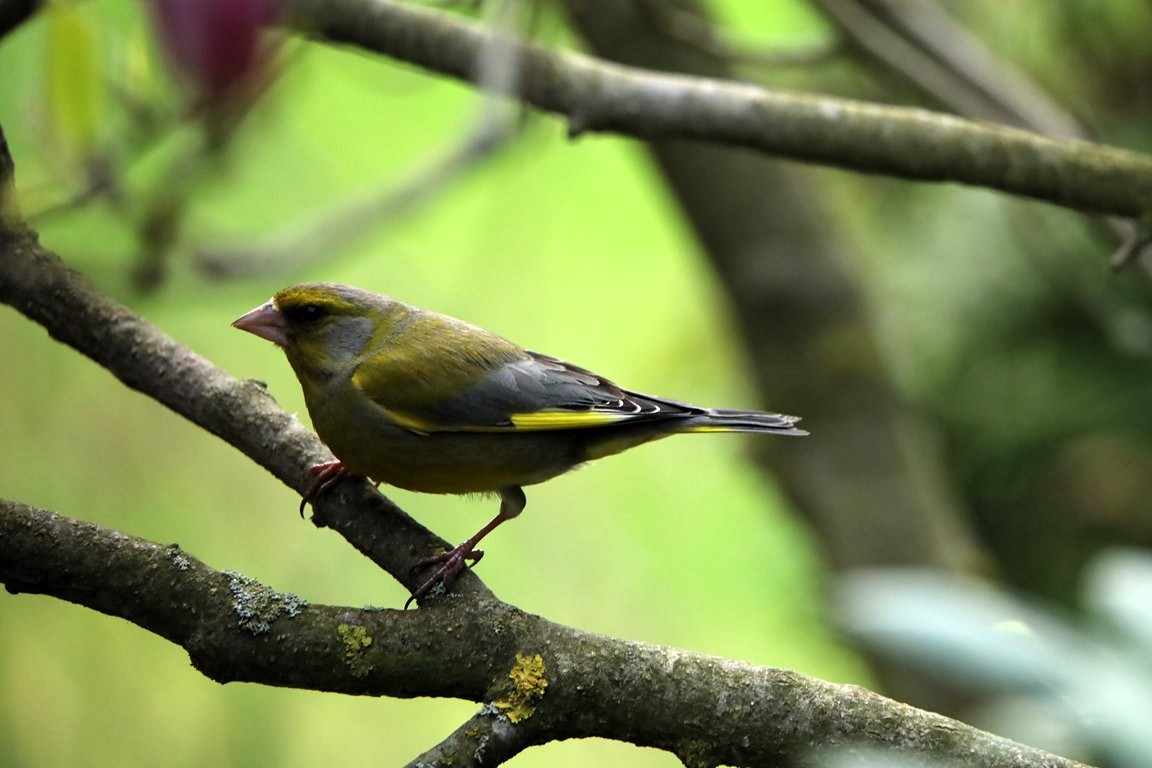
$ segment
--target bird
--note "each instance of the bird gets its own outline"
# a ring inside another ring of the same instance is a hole
[[[307,469],[313,481],[301,500],[301,511],[342,478],[355,476],[413,491],[437,494],[494,494],[501,499],[498,514],[474,535],[452,549],[426,557],[413,567],[437,567],[404,604],[421,603],[439,584],[447,589],[465,566],[475,565],[483,555],[477,544],[501,524],[519,515],[527,503],[523,487],[541,483],[589,462],[677,433],[747,432],[797,436],[808,434],[795,426],[799,417],[761,411],[707,408],[628,390],[582,367],[526,349],[498,335],[456,318],[411,306],[393,298],[339,283],[309,282],[282,289],[269,300],[232,322],[233,326],[281,346],[301,386],[314,429],[336,458]]]

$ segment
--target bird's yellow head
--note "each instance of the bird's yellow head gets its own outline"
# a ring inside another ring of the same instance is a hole
[[[386,297],[344,285],[329,283],[304,283],[280,291],[267,302],[234,321],[233,326],[273,342],[282,348],[305,389],[321,385],[330,378],[353,367],[374,338],[385,336],[412,308]]]

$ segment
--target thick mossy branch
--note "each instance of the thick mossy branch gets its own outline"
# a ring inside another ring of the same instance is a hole
[[[612,64],[586,56],[518,44],[519,95],[527,104],[567,117],[573,134],[594,131],[614,132],[645,140],[688,139],[749,148],[774,156],[921,181],[948,181],[985,187],[1085,211],[1137,217],[1152,205],[1152,157],[1087,142],[1050,139],[1030,132],[932,112],[808,94],[779,92],[729,81],[666,74]],[[487,31],[481,25],[429,10],[385,0],[286,0],[296,30],[414,63],[436,73],[477,84]]]
[[[459,597],[419,611],[367,610],[307,604],[301,597],[282,594],[236,574],[213,570],[186,552],[14,502],[0,501],[0,579],[10,591],[49,594],[127,620],[185,647],[197,669],[217,681],[239,681],[368,695],[457,697],[485,703],[478,717],[491,721],[485,727],[467,726],[441,745],[446,753],[477,748],[485,736],[492,755],[508,757],[528,745],[559,739],[596,736],[670,750],[692,765],[816,765],[815,749],[879,747],[910,758],[960,761],[973,768],[1073,768],[1078,764],[991,735],[946,718],[899,704],[857,687],[836,685],[794,673],[600,636],[554,624],[487,597]],[[509,704],[519,713],[515,720],[507,715]]]
[[[495,636],[483,639],[493,652],[486,660],[470,656],[468,664],[456,663],[470,651],[467,639],[491,633],[485,618],[482,626],[468,625],[468,612],[436,615],[434,611],[366,610],[309,604],[303,597],[279,592],[237,573],[216,571],[174,545],[167,546],[132,537],[107,528],[13,502],[0,500],[0,579],[10,592],[49,594],[134,623],[185,648],[197,670],[220,682],[243,681],[356,694],[411,696],[437,695],[482,700],[490,681],[515,660],[515,650]],[[355,627],[360,638],[357,655],[350,655],[346,627]]]

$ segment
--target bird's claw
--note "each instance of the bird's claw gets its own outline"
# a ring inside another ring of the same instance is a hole
[[[339,460],[333,460],[316,464],[305,470],[305,474],[314,477],[312,484],[302,497],[299,509],[300,517],[304,517],[305,507],[310,503],[314,504],[319,497],[343,478],[354,475]]]
[[[449,587],[465,566],[472,567],[482,559],[484,550],[475,549],[471,542],[465,542],[453,548],[421,560],[412,567],[411,572],[430,565],[439,565],[432,575],[415,589],[404,605],[405,610],[414,602],[420,602],[438,586]]]

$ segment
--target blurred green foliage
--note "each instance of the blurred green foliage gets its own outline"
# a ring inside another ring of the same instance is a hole
[[[900,659],[965,690],[984,694],[984,703],[973,715],[977,724],[1076,759],[1117,768],[1142,768],[1152,762],[1152,733],[1148,728],[1148,714],[1152,709],[1152,614],[1147,598],[1152,591],[1152,557],[1142,550],[1113,550],[1095,559],[1087,570],[1082,598],[1086,615],[1079,619],[976,580],[915,569],[880,569],[852,574],[842,581],[839,595],[840,613],[848,629],[882,654]]]
[[[263,379],[286,410],[304,414],[298,386],[278,350],[229,328],[230,321],[286,284],[302,278],[345,281],[471,320],[534,348],[590,367],[638,389],[713,405],[756,407],[719,290],[637,145],[615,138],[589,137],[569,143],[559,120],[534,119],[512,149],[445,191],[433,206],[390,226],[351,253],[327,255],[308,271],[234,282],[210,282],[178,258],[158,291],[142,296],[129,287],[137,243],[122,211],[106,201],[38,222],[43,242],[112,294],[235,376]],[[742,437],[688,437],[648,447],[530,490],[527,513],[492,538],[480,574],[497,594],[526,610],[590,630],[806,672],[829,679],[862,682],[862,669],[822,625],[819,566],[807,535],[746,461]],[[337,537],[298,520],[294,495],[231,448],[134,392],[9,309],[0,306],[0,425],[1,495],[162,542],[175,542],[217,568],[235,570],[316,603],[399,606],[406,595]],[[389,765],[401,763],[438,741],[476,708],[468,702],[374,700],[239,684],[220,686],[193,672],[181,650],[130,625],[49,598],[0,594],[0,766],[48,768],[81,763],[124,766]],[[195,243],[254,236],[384,186],[458,135],[476,110],[472,90],[391,62],[319,45],[296,44],[286,53],[283,77],[245,122],[220,167],[193,197],[183,235]],[[28,212],[57,200],[76,176],[52,127],[45,19],[40,17],[0,43],[0,116],[9,138]],[[108,101],[168,92],[155,83],[163,68],[144,52],[147,27],[137,4],[109,1],[83,7],[97,21]],[[383,490],[449,541],[464,538],[496,510],[491,500],[422,496]],[[522,755],[512,765],[675,765],[668,754],[594,741],[554,745]],[[131,198],[154,189],[195,134],[185,127],[162,137],[122,180]],[[792,2],[779,4],[784,33],[806,41],[821,32]],[[118,105],[98,131],[106,142],[138,129]]]
[[[1014,587],[1069,606],[1074,603],[1082,568],[1103,548],[1120,545],[1152,547],[1152,421],[1146,400],[1152,383],[1152,306],[1147,263],[1113,273],[1107,259],[1119,241],[1101,222],[1072,212],[984,191],[844,176],[828,186],[839,222],[850,230],[860,276],[870,293],[891,369],[905,392],[934,427],[950,479],[995,573]],[[1096,3],[1016,4],[1009,8],[993,2],[951,2],[947,7],[995,54],[1028,74],[1082,123],[1086,135],[1105,143],[1146,152],[1152,148],[1146,128],[1150,92],[1145,74],[1152,66],[1147,47],[1130,44],[1133,29],[1148,29],[1148,4],[1123,0]]]

